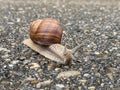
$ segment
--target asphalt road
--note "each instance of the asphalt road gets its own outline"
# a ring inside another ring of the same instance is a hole
[[[117,88],[119,89],[120,85],[120,1],[118,0],[72,0],[40,0],[0,0],[0,86],[1,90],[111,90]],[[59,65],[59,67],[51,68],[50,61],[45,57],[40,55],[26,46],[22,42],[23,40],[29,37],[29,25],[31,21],[38,19],[46,18],[47,17],[54,18],[61,22],[63,28],[66,33],[62,38],[62,44],[67,46],[67,48],[73,48],[83,42],[87,39],[89,41],[74,54],[75,58],[74,63],[70,67],[65,65]],[[67,71],[76,71],[81,74],[68,77],[61,78],[57,78],[60,73]]]

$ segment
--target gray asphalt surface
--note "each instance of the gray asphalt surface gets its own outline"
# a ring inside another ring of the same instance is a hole
[[[120,84],[120,1],[118,0],[73,0],[75,1],[69,0],[51,0],[47,1],[47,0],[17,0],[0,0],[0,86],[1,90],[115,90],[116,87],[119,90]],[[67,46],[68,48],[72,48],[81,43],[86,39],[88,40],[85,46],[81,47],[74,55],[76,59],[73,64],[69,67],[70,66],[61,65],[55,68],[50,68],[49,60],[35,52],[26,46],[22,44],[23,40],[29,37],[28,35],[29,31],[29,23],[34,20],[43,18],[50,17],[59,20],[62,24],[65,32],[66,30],[67,36],[63,35],[62,40],[62,44]],[[81,75],[73,76],[66,78],[59,78],[61,79],[56,78],[59,73],[65,71],[69,71],[72,70],[79,71]],[[44,81],[48,81],[46,80],[50,80],[51,84],[45,85]]]

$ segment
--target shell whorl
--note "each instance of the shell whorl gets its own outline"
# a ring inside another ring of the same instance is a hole
[[[39,19],[37,20],[32,22],[30,25],[30,37],[32,41],[38,44],[43,45],[49,45],[57,43],[61,43],[62,34],[62,30],[63,31],[61,26],[59,22],[57,20],[49,18],[44,18],[46,19],[41,19],[43,20]]]

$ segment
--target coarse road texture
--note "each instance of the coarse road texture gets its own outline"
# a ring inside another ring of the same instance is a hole
[[[0,90],[119,90],[120,84],[120,0],[0,0]],[[22,43],[23,40],[29,37],[29,26],[30,22],[37,19],[45,18],[48,17],[54,18],[61,22],[66,35],[63,35],[61,44],[65,45],[69,48],[72,48],[83,42],[87,39],[89,41],[85,45],[78,50],[74,55],[75,59],[70,67],[65,65],[58,65],[57,67],[53,68],[48,59],[42,56],[29,48]],[[70,72],[74,73],[72,76]]]

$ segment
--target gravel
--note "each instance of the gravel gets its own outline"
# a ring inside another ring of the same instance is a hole
[[[51,1],[43,0],[25,0],[27,1],[21,0],[0,0],[0,84],[1,90],[109,90],[117,88],[119,90],[120,86],[120,1],[118,0],[73,0],[75,1],[69,0],[49,0]],[[87,39],[88,40],[87,44],[78,50],[75,54],[75,58],[74,63],[70,66],[61,65],[58,67],[52,69],[49,67],[50,63],[49,60],[35,52],[26,46],[22,44],[23,40],[29,37],[28,35],[29,31],[29,24],[30,22],[39,18],[44,18],[49,17],[54,18],[60,21],[65,31],[66,31],[66,35],[63,35],[62,40],[62,44],[67,46],[68,48],[72,48],[79,44],[83,42]],[[58,74],[63,72],[70,71],[75,71],[73,70],[80,72],[80,75],[71,76],[67,78],[56,78]],[[47,81],[47,85],[43,84]]]

